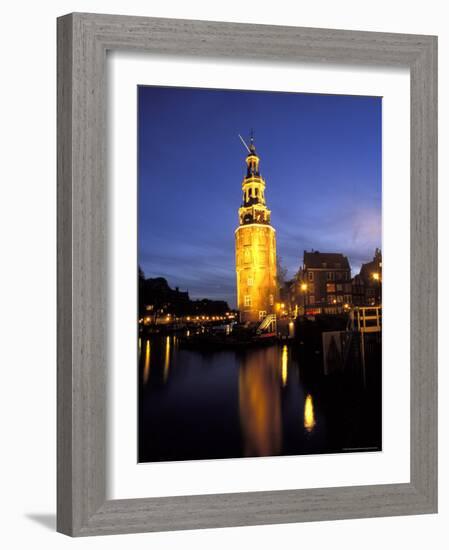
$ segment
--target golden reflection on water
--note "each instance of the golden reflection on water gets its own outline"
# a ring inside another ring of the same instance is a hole
[[[150,372],[150,351],[151,353],[150,345],[150,341],[148,340],[146,341],[145,354],[145,358],[143,376],[143,381],[145,385],[148,381]],[[139,342],[140,344],[140,340],[139,338]]]
[[[282,349],[281,362],[281,373],[282,383],[283,387],[285,387],[287,383],[288,373],[288,349],[287,345],[284,345]]]
[[[138,339],[138,357],[140,361],[141,353],[141,347],[142,341],[140,337]]]
[[[281,391],[279,379],[277,348],[270,348],[254,354],[247,356],[239,371],[239,410],[243,441],[243,456],[266,456],[280,454],[282,438],[281,409]]]
[[[168,335],[166,338],[165,352],[164,369],[164,375],[163,373],[164,378],[164,382],[166,382],[168,377],[169,372],[170,360],[170,338]]]
[[[309,433],[313,430],[316,424],[312,397],[309,393],[305,398],[304,415],[304,427]]]

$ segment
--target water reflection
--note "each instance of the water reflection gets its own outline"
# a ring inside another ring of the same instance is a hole
[[[145,360],[143,374],[143,381],[145,385],[148,381],[150,372],[150,341],[148,340],[146,341],[145,356]]]
[[[170,336],[166,336],[165,352],[164,371],[164,382],[166,382],[168,378],[170,365]]]
[[[380,445],[381,437],[380,428],[381,402],[359,387],[334,379],[328,381],[320,372],[322,358],[312,354],[306,355],[292,344],[244,350],[200,351],[184,345],[181,335],[145,335],[138,343],[140,356],[139,369],[140,390],[139,395],[139,461],[184,460],[263,456],[309,454],[327,452],[341,452],[342,448]]]
[[[288,349],[287,345],[284,345],[282,349],[281,364],[281,369],[282,385],[285,387],[287,383],[288,373]]]
[[[243,444],[243,456],[260,456],[275,455],[281,452],[282,433],[281,412],[281,396],[279,378],[275,368],[276,352],[275,348],[253,352],[242,361],[239,373],[239,410]]]
[[[312,397],[309,393],[305,398],[304,413],[304,427],[308,433],[312,432],[315,427],[316,423],[313,402]]]

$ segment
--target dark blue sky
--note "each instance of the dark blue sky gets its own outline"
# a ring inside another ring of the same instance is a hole
[[[342,252],[349,257],[353,273],[358,272],[361,263],[372,259],[375,247],[381,247],[381,98],[373,97],[156,87],[138,87],[139,123],[139,262],[147,277],[163,276],[174,287],[189,291],[192,298],[226,299],[231,306],[235,306],[234,232],[238,223],[237,213],[241,202],[241,184],[245,171],[246,151],[238,138],[238,132],[246,138],[254,127],[256,148],[261,159],[260,170],[265,179],[267,204],[272,212],[272,224],[277,232],[277,253],[291,278],[302,263],[303,251],[313,249],[325,252]]]

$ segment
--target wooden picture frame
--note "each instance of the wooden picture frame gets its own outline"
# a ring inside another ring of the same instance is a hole
[[[76,13],[58,18],[58,481],[57,530],[73,536],[220,527],[430,513],[437,512],[437,37],[429,36],[270,26]],[[106,54],[107,50],[131,50],[142,52],[255,59],[391,65],[409,67],[411,76],[411,388],[410,431],[411,476],[410,483],[118,500],[106,500],[106,379],[108,362],[104,319],[107,315],[107,246],[108,240],[106,158]]]

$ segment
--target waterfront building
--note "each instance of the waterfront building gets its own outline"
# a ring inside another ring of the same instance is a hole
[[[364,305],[370,306],[371,305],[381,305],[382,266],[382,257],[380,249],[376,248],[373,259],[372,261],[363,264],[360,271],[359,278],[362,282],[364,291],[363,296]]]
[[[295,281],[295,287],[296,303],[303,308],[305,312],[317,314],[323,313],[330,314],[339,313],[350,306],[352,299],[351,270],[348,258],[340,253],[324,253],[312,250],[311,252],[304,251],[303,264],[299,271]]]
[[[243,200],[238,212],[239,220],[239,225],[235,232],[236,270],[237,288],[237,306],[240,312],[242,322],[259,322],[268,315],[275,312],[277,293],[276,253],[276,235],[275,230],[271,224],[271,213],[266,204],[265,190],[266,184],[260,173],[259,166],[260,159],[256,151],[253,138],[251,139],[246,160],[246,174],[242,181]]]
[[[162,321],[170,323],[181,319],[187,321],[206,321],[223,320],[233,314],[225,301],[221,300],[199,299],[192,300],[187,291],[180,291],[178,287],[172,289],[165,278],[160,277],[156,278],[146,278],[141,270],[139,272],[139,317],[145,325],[160,324]]]
[[[365,286],[364,281],[360,274],[358,274],[353,277],[352,282],[352,304],[355,306],[366,306],[365,291]]]

